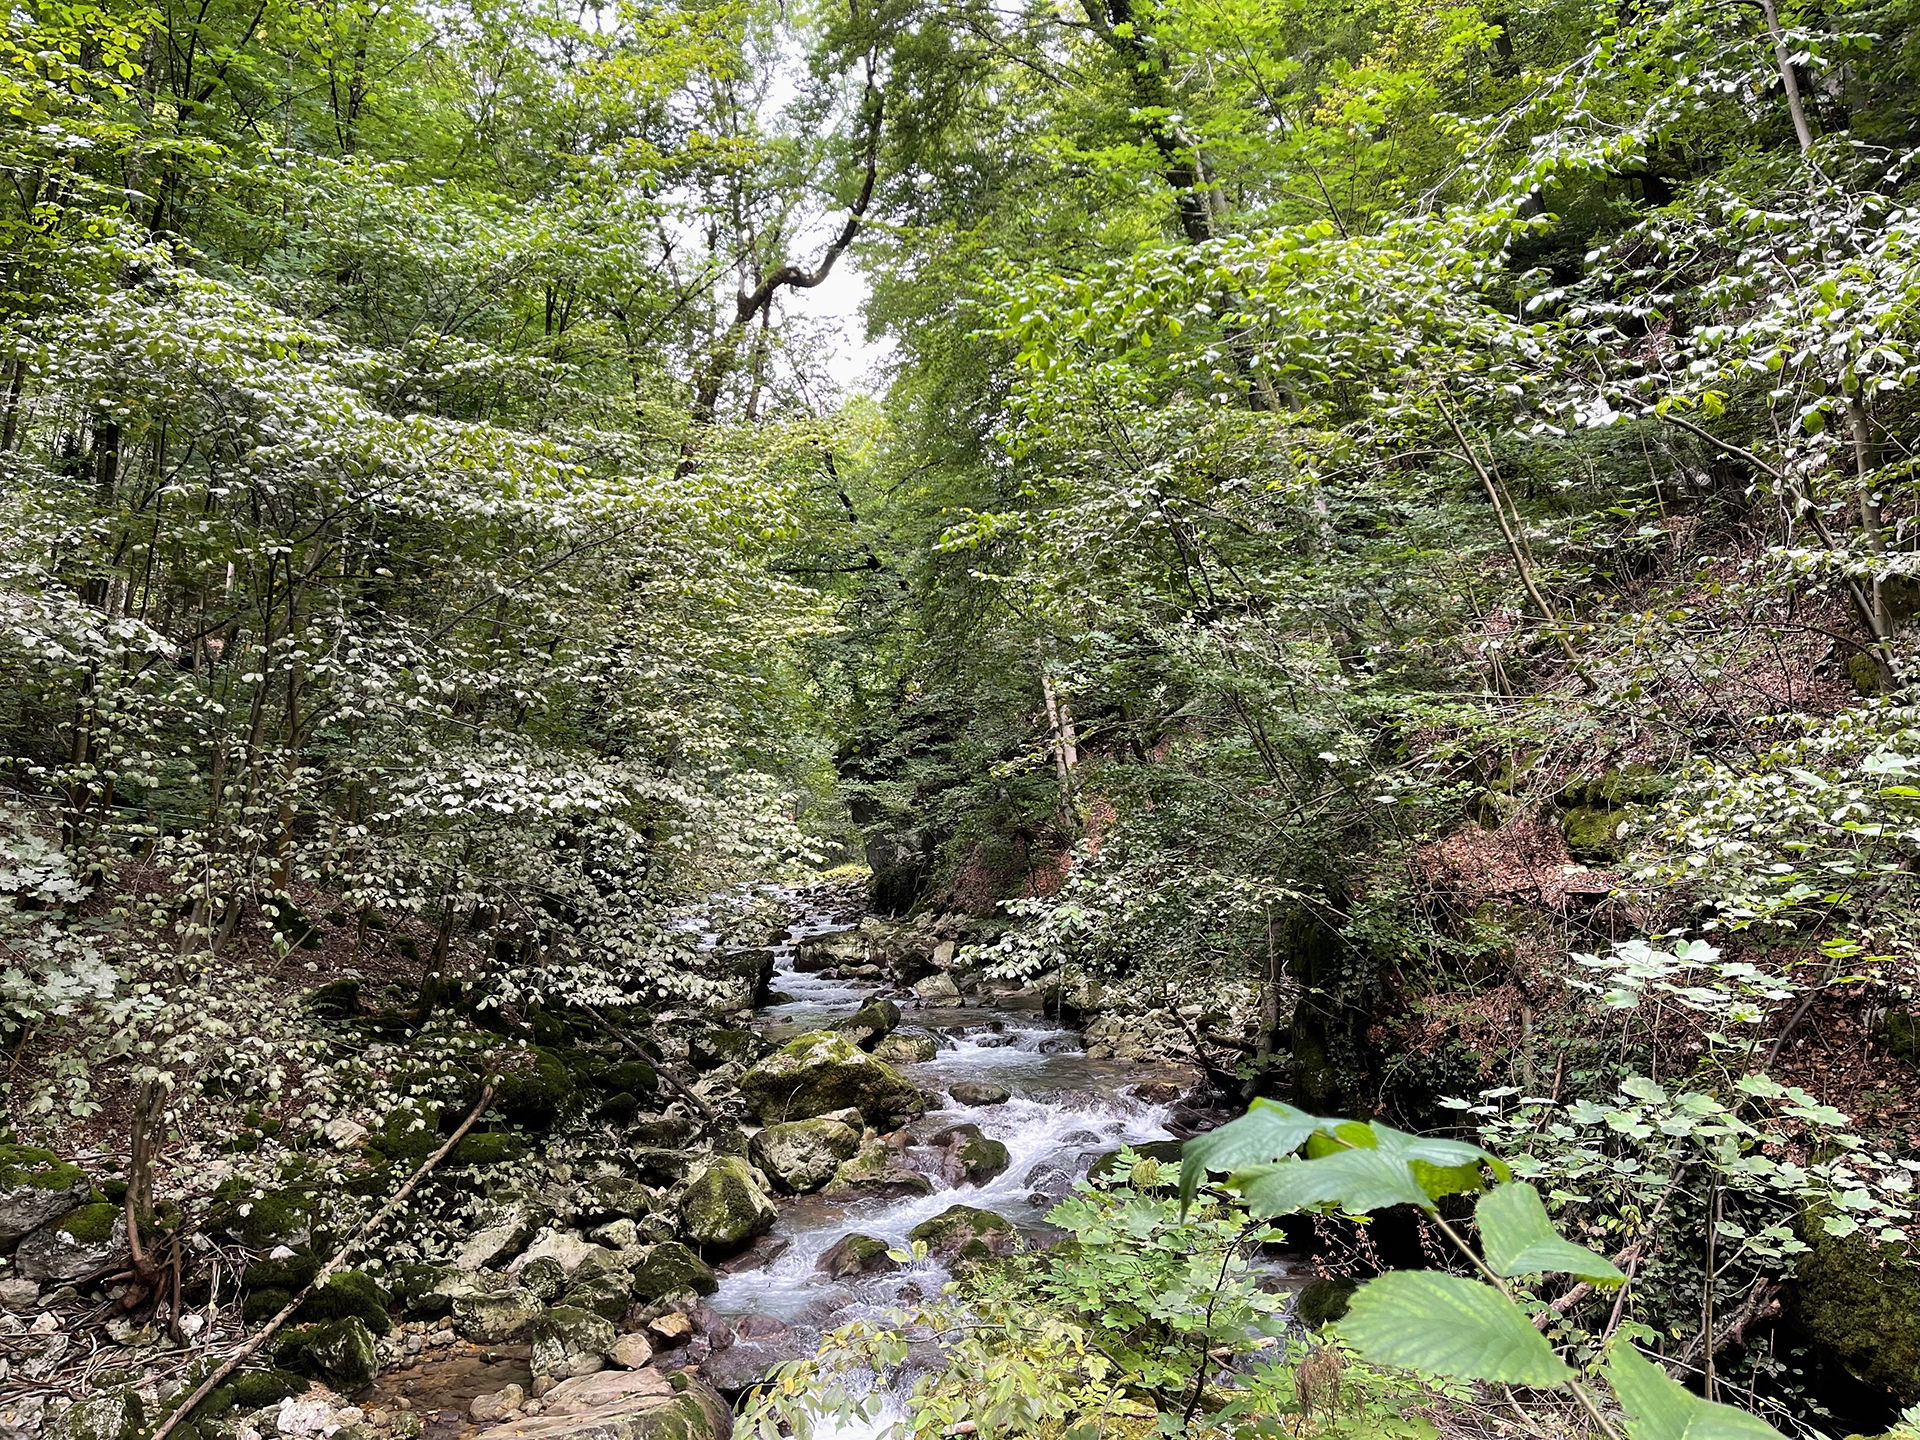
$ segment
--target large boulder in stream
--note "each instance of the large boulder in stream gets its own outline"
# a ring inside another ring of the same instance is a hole
[[[931,1144],[946,1151],[942,1166],[944,1178],[951,1184],[971,1183],[977,1185],[984,1184],[1003,1173],[1010,1163],[1009,1151],[1003,1143],[985,1136],[978,1125],[968,1123],[948,1128],[933,1138]]]
[[[888,1254],[889,1246],[886,1241],[856,1232],[844,1236],[820,1257],[815,1268],[832,1279],[845,1279],[856,1275],[888,1272],[899,1269],[899,1263]]]
[[[858,1109],[867,1122],[884,1131],[928,1109],[925,1095],[890,1065],[864,1052],[847,1035],[817,1030],[800,1035],[757,1063],[737,1082],[744,1097],[764,1124],[807,1119],[850,1107]]]
[[[778,1214],[746,1162],[737,1156],[718,1156],[700,1169],[690,1180],[680,1199],[680,1213],[689,1237],[705,1250],[731,1253],[774,1226]]]
[[[487,1430],[488,1440],[731,1440],[733,1416],[730,1407],[711,1388],[683,1374],[666,1375],[653,1367],[624,1371],[607,1371],[564,1381],[545,1394],[542,1415],[522,1418]]]
[[[1021,1248],[1021,1239],[1012,1221],[994,1212],[963,1205],[955,1205],[909,1231],[911,1240],[926,1242],[930,1255],[948,1264],[969,1263],[1014,1253]]]
[[[822,1117],[770,1125],[755,1134],[749,1144],[749,1157],[784,1193],[807,1194],[827,1184],[840,1164],[854,1156],[860,1148],[861,1132],[838,1120]]]
[[[907,1167],[900,1155],[883,1141],[877,1139],[862,1146],[858,1153],[837,1168],[825,1191],[828,1197],[902,1198],[907,1196],[932,1194],[933,1186],[930,1178]]]
[[[892,1032],[900,1023],[901,1011],[896,1002],[883,998],[876,998],[869,1001],[855,1014],[834,1023],[832,1029],[852,1040],[862,1048],[871,1051],[880,1040]]]

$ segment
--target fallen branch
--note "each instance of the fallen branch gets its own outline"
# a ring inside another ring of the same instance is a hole
[[[631,1052],[654,1067],[656,1074],[670,1086],[680,1098],[690,1105],[708,1122],[714,1121],[714,1113],[704,1101],[669,1072],[665,1065],[646,1053],[634,1040],[612,1024],[594,1005],[583,1003],[582,1007],[599,1026]]]
[[[171,1413],[148,1440],[164,1440],[167,1435],[248,1358],[259,1351],[266,1341],[292,1316],[314,1290],[324,1285],[342,1266],[351,1252],[374,1230],[396,1212],[418,1184],[457,1146],[492,1103],[494,1086],[485,1086],[477,1103],[450,1138],[421,1164],[407,1181],[374,1215],[360,1225],[307,1285],[300,1290],[249,1342],[210,1374],[190,1396]]]

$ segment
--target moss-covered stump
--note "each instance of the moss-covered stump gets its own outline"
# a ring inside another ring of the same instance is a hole
[[[32,1232],[61,1218],[84,1203],[91,1189],[89,1178],[79,1167],[42,1148],[0,1144],[0,1253],[4,1253]]]
[[[1909,1403],[1920,1399],[1920,1271],[1887,1250],[1875,1250],[1857,1235],[1835,1237],[1827,1234],[1817,1215],[1801,1225],[1802,1238],[1810,1248],[1797,1262],[1789,1304],[1794,1318],[1810,1337],[1834,1353],[1850,1371],[1868,1383],[1885,1387]]]
[[[888,1256],[888,1242],[858,1233],[851,1233],[841,1238],[820,1257],[815,1268],[832,1279],[844,1279],[856,1275],[888,1272],[899,1268],[899,1263]]]
[[[947,1151],[943,1170],[950,1184],[984,1184],[1006,1171],[1010,1162],[1009,1152],[1003,1143],[985,1136],[977,1124],[968,1123],[949,1128],[935,1136],[931,1143]]]
[[[102,1201],[74,1209],[52,1223],[41,1226],[20,1240],[15,1253],[15,1271],[22,1280],[62,1283],[80,1280],[100,1272],[126,1248],[126,1220],[122,1207]]]
[[[971,1263],[1015,1253],[1022,1247],[1019,1235],[1011,1220],[994,1212],[957,1204],[909,1231],[910,1240],[926,1242],[929,1254],[950,1265]]]
[[[709,1296],[717,1290],[717,1280],[713,1271],[689,1247],[676,1241],[668,1241],[653,1246],[642,1263],[632,1273],[631,1280],[635,1297],[649,1302],[688,1292]]]
[[[298,1326],[282,1332],[274,1339],[274,1356],[279,1366],[314,1376],[343,1395],[352,1395],[370,1386],[379,1374],[379,1358],[375,1338],[366,1325],[355,1316],[319,1324]]]
[[[823,1030],[800,1035],[750,1068],[739,1082],[742,1094],[764,1123],[806,1119],[848,1108],[857,1108],[869,1124],[885,1131],[926,1110],[926,1100],[918,1088],[887,1063],[867,1054],[844,1035]]]
[[[829,1117],[772,1124],[755,1134],[749,1144],[749,1154],[754,1164],[767,1174],[777,1188],[788,1194],[807,1194],[826,1185],[842,1162],[851,1159],[860,1149],[860,1131]]]
[[[778,1213],[761,1189],[747,1163],[737,1156],[720,1156],[694,1173],[680,1199],[680,1211],[687,1236],[704,1250],[730,1253],[773,1227]]]

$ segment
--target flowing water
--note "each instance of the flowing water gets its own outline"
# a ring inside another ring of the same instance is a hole
[[[851,928],[828,912],[802,914],[775,953],[774,989],[788,998],[761,1011],[756,1025],[776,1041],[850,1015],[876,994],[889,994],[903,1006],[902,1026],[932,1030],[941,1047],[932,1061],[898,1067],[926,1091],[947,1102],[908,1127],[917,1142],[958,1123],[971,1123],[1007,1147],[1011,1164],[985,1185],[950,1185],[939,1174],[939,1151],[912,1144],[901,1158],[932,1181],[934,1193],[896,1198],[829,1199],[818,1194],[784,1202],[772,1239],[787,1245],[765,1266],[726,1275],[708,1305],[725,1317],[768,1316],[789,1325],[808,1352],[820,1332],[936,1294],[949,1275],[935,1262],[925,1261],[885,1274],[831,1280],[817,1268],[821,1256],[843,1236],[855,1232],[905,1247],[913,1227],[960,1203],[1009,1217],[1034,1244],[1057,1237],[1044,1216],[1098,1157],[1124,1144],[1173,1139],[1180,1118],[1167,1106],[1129,1093],[1143,1081],[1172,1081],[1184,1090],[1195,1080],[1189,1071],[1088,1058],[1078,1035],[1041,1015],[1031,1002],[930,1008],[890,987],[794,970],[797,941]],[[1012,1092],[1004,1104],[970,1107],[953,1104],[946,1087],[959,1080],[991,1083]]]

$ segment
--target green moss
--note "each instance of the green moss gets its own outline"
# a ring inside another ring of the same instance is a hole
[[[1875,1031],[1874,1038],[1898,1058],[1912,1065],[1920,1066],[1920,1026],[1911,1012],[1901,1007],[1889,1011]]]
[[[1351,1297],[1358,1287],[1355,1281],[1344,1279],[1321,1278],[1312,1282],[1301,1291],[1296,1302],[1296,1316],[1308,1329],[1317,1329],[1326,1324],[1340,1319],[1347,1313]]]
[[[55,1228],[69,1235],[82,1244],[95,1246],[107,1243],[111,1238],[120,1215],[120,1207],[107,1202],[84,1205],[58,1221]]]
[[[88,1183],[85,1173],[76,1165],[60,1159],[54,1152],[34,1147],[8,1144],[0,1146],[0,1187],[15,1189],[26,1187],[50,1190],[76,1189]]]
[[[1829,1235],[1817,1214],[1803,1221],[1800,1232],[1809,1249],[1796,1264],[1791,1306],[1800,1326],[1818,1343],[1835,1353],[1851,1372],[1867,1383],[1886,1387],[1908,1403],[1920,1399],[1920,1271],[1889,1249],[1874,1249],[1857,1234],[1842,1238]]]
[[[1619,859],[1625,849],[1616,831],[1627,817],[1627,812],[1600,808],[1576,807],[1564,810],[1561,815],[1561,827],[1569,854],[1577,860],[1593,863],[1607,863]]]
[[[505,1057],[495,1070],[495,1089],[494,1112],[509,1123],[530,1130],[549,1129],[559,1117],[562,1107],[572,1094],[575,1085],[563,1060],[553,1051],[536,1047]],[[478,1099],[478,1085],[472,1089],[473,1098]]]
[[[624,1275],[608,1273],[596,1276],[567,1290],[560,1304],[573,1309],[587,1311],[610,1320],[618,1320],[629,1308],[632,1298],[631,1286]]]
[[[251,1291],[243,1304],[242,1318],[249,1325],[258,1324],[270,1319],[293,1301],[293,1292],[276,1288],[264,1288]]]
[[[469,1133],[448,1157],[449,1162],[457,1165],[488,1166],[506,1163],[523,1158],[528,1154],[528,1143],[518,1136],[502,1132]]]
[[[306,1378],[281,1369],[243,1371],[233,1376],[229,1383],[237,1408],[244,1410],[254,1410],[277,1404],[284,1399],[305,1393],[310,1383]]]
[[[690,1290],[701,1295],[712,1295],[718,1287],[714,1272],[688,1247],[676,1241],[669,1241],[654,1246],[643,1263],[633,1272],[632,1281],[635,1294],[645,1300],[655,1300]]]
[[[283,1259],[262,1259],[250,1264],[243,1273],[242,1285],[249,1290],[276,1289],[291,1292],[310,1284],[317,1275],[322,1265],[318,1257],[308,1253],[297,1253]]]
[[[1882,677],[1878,666],[1870,655],[1857,652],[1848,657],[1846,664],[1847,674],[1857,693],[1862,696],[1872,696],[1880,693],[1882,686]]]
[[[316,1015],[325,1019],[343,1019],[355,1014],[359,1007],[361,983],[358,979],[345,978],[326,983],[309,992],[304,999],[305,1006]]]

